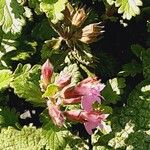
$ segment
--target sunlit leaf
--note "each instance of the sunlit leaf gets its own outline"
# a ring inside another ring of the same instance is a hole
[[[129,21],[132,17],[136,17],[135,16],[140,14],[140,10],[139,6],[142,6],[143,4],[141,0],[107,0],[107,2],[111,5],[115,4],[116,7],[120,7],[118,9],[118,13],[123,14],[123,19],[128,19]]]
[[[39,72],[40,66],[38,65],[36,65],[31,68],[31,65],[28,64],[23,67],[22,65],[19,65],[14,75],[16,76],[12,83],[11,82],[11,86],[14,90],[14,91],[18,96],[26,99],[26,101],[30,101],[32,103],[36,105],[43,105],[44,101],[42,98],[42,93],[39,84],[40,76]]]
[[[62,12],[65,8],[65,4],[69,1],[67,0],[41,0],[40,7],[41,11],[46,13],[47,17],[50,18],[53,23],[57,23],[58,21],[63,19],[63,15]]]
[[[58,86],[54,85],[55,84],[50,84],[47,88],[45,92],[42,96],[43,97],[51,97],[55,95],[58,91],[59,90]]]
[[[23,7],[16,1],[18,0],[1,0],[0,3],[0,25],[1,25],[4,32],[7,33],[10,31],[14,34],[20,32],[22,28],[22,27],[25,23],[25,20],[22,15],[23,15],[24,11]]]
[[[5,70],[0,70],[0,90],[4,89],[8,87],[13,78],[12,76],[12,72],[9,70],[7,70],[3,69]]]

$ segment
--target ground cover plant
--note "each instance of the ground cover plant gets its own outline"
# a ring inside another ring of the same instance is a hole
[[[1,0],[0,3],[0,150],[95,150],[150,150],[150,0]]]

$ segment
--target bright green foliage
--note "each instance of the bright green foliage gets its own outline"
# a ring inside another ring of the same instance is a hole
[[[59,130],[53,125],[52,127],[52,124],[47,124],[47,125],[43,127],[43,135],[46,136],[44,137],[48,139],[48,144],[50,148],[50,149],[55,150],[63,149],[66,145],[65,137],[67,134],[67,130],[65,131]]]
[[[66,142],[65,137],[68,135],[66,134],[70,132],[69,131],[60,129],[51,122],[50,117],[43,113],[41,116],[41,119],[43,123],[43,134],[46,139],[48,139],[48,147],[49,145],[50,149],[55,150],[57,150],[65,148],[65,147],[67,143],[67,140]]]
[[[123,78],[113,78],[115,79],[110,79],[106,84],[106,86],[102,92],[102,94],[106,100],[106,103],[111,103],[115,104],[119,99],[120,101],[120,95],[123,94],[123,89],[126,85],[125,83],[125,79]]]
[[[2,129],[0,135],[0,149],[15,150],[40,150],[45,149],[46,145],[46,140],[42,135],[42,129],[36,129],[36,128],[32,126],[26,127],[28,126],[24,126],[20,131],[15,129],[11,127],[5,128]],[[46,149],[48,149],[47,147]]]
[[[107,0],[107,2],[111,5],[115,4],[116,7],[119,7],[118,12],[118,13],[123,14],[123,19],[127,19],[129,20],[134,16],[135,18],[135,16],[140,14],[140,11],[139,6],[142,6],[143,4],[141,0]]]
[[[24,11],[23,7],[16,1],[18,0],[1,0],[0,3],[0,25],[2,25],[2,28],[5,33],[8,33],[10,31],[14,34],[20,32],[22,28],[22,27],[25,23],[25,21],[22,15],[23,15]]]
[[[73,135],[69,130],[66,130],[66,128],[59,128],[52,123],[50,119],[50,116],[48,116],[48,113],[46,109],[41,115],[41,120],[43,123],[42,130],[43,128],[42,135],[43,135],[46,140],[47,138],[47,144],[46,148],[50,149],[51,150],[58,150],[62,149],[67,150],[80,150],[81,147],[81,150],[88,149],[86,142],[77,136]]]
[[[24,98],[28,101],[29,101],[34,104],[40,104],[44,103],[44,100],[42,98],[42,93],[39,85],[40,75],[39,71],[40,67],[39,65],[36,65],[31,68],[31,65],[27,64],[28,65],[23,66],[19,64],[19,65],[15,72],[14,76],[16,76],[12,83],[11,82],[11,87],[13,88],[15,93],[20,97]]]
[[[53,96],[58,92],[59,88],[59,87],[53,84],[50,84],[47,88],[45,92],[42,96],[43,97],[52,97]]]
[[[65,4],[69,1],[65,0],[41,0],[40,7],[41,11],[46,13],[47,17],[51,20],[51,22],[55,23],[54,24],[58,22],[58,21],[63,19],[63,15],[62,12],[65,8]]]
[[[0,70],[0,90],[4,89],[8,87],[13,78],[12,76],[12,72],[9,70],[3,69],[5,70]]]
[[[142,150],[140,149],[148,150],[150,146],[150,125],[149,127],[150,121],[150,94],[150,80],[146,80],[141,83],[133,90],[129,96],[127,103],[124,108],[120,111],[117,107],[116,109],[116,113],[114,113],[112,119],[111,117],[112,125],[112,131],[110,134],[100,137],[98,141],[100,145],[107,145],[107,144],[114,149],[125,149]]]
[[[18,122],[18,117],[19,117],[15,110],[16,109],[12,109],[5,107],[0,107],[0,129],[2,127],[15,126]]]
[[[150,58],[149,60],[150,56],[150,48],[146,49],[141,46],[137,44],[138,45],[132,45],[131,48],[132,52],[138,57],[139,57],[142,62],[143,69],[143,73],[145,78],[149,78],[150,76]]]

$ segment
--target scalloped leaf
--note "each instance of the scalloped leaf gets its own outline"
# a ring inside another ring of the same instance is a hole
[[[10,70],[4,69],[2,70],[0,70],[0,90],[2,90],[8,87],[13,78],[12,73]]]
[[[46,149],[44,148],[49,149],[49,148],[50,147],[46,146],[47,140],[43,137],[42,133],[42,129],[41,128],[37,129],[34,127],[30,125],[29,127],[25,126],[19,131],[14,128],[10,127],[6,128],[3,128],[0,133],[0,149],[19,150],[37,150]]]
[[[132,17],[136,17],[135,16],[140,14],[140,10],[139,6],[142,6],[143,4],[141,0],[114,0],[116,1],[112,0],[107,0],[107,2],[111,5],[115,4],[116,7],[119,7],[118,12],[118,13],[123,14],[123,19],[128,19],[129,21]]]
[[[0,127],[14,126],[19,122],[18,118],[19,118],[18,114],[17,114],[15,109],[11,109],[6,107],[0,107]]]
[[[123,71],[119,72],[119,75],[122,75],[124,77],[130,76],[131,75],[133,77],[137,74],[142,72],[142,64],[137,62],[138,61],[132,60],[132,62],[127,64],[123,65]]]
[[[141,46],[137,44],[133,45],[131,47],[132,52],[138,57],[139,57],[139,58],[142,62],[143,68],[143,72],[145,79],[150,78],[150,58],[149,60],[150,56],[150,48],[146,49]]]
[[[39,85],[40,75],[40,71],[39,73],[40,67],[40,65],[36,65],[31,68],[31,65],[29,64],[24,65],[26,66],[19,65],[17,68],[17,69],[14,74],[15,78],[11,84],[11,86],[14,90],[14,91],[18,96],[26,99],[26,101],[28,101],[36,105],[41,105],[45,102],[44,101],[42,98],[42,93]]]
[[[54,150],[61,150],[59,149],[68,150],[73,150],[71,149],[77,150],[82,149],[86,147],[86,149],[90,149],[89,148],[86,142],[82,139],[77,136],[73,135],[70,131],[65,128],[59,128],[52,123],[48,114],[47,109],[45,109],[41,115],[40,118],[41,118],[41,122],[43,122],[43,126],[42,127],[43,131],[43,135],[47,140],[47,144],[49,148],[49,149]]]
[[[131,149],[140,150],[142,149],[147,150],[149,149],[150,141],[150,125],[149,127],[150,121],[150,93],[150,80],[145,80],[135,87],[135,88],[130,94],[127,103],[124,107],[115,109],[113,114],[110,119],[111,119],[112,132],[109,134],[103,136],[99,136],[97,140],[99,142],[95,143],[98,144],[102,146],[111,147],[113,149]]]
[[[23,15],[24,11],[24,8],[16,1],[18,0],[12,0],[14,1],[8,0],[1,0],[0,3],[0,25],[1,25],[4,32],[7,33],[10,31],[11,31],[11,33],[15,34],[20,32],[22,28],[22,27],[25,23],[25,20],[22,15]]]
[[[68,0],[41,0],[40,7],[40,9],[41,11],[46,13],[46,15],[51,21],[52,22],[55,24],[60,20],[62,20],[64,16],[62,13],[63,10],[65,10],[66,2],[67,4]]]
[[[54,125],[50,119],[50,116],[47,115],[46,110],[41,114],[40,118],[41,116],[41,120],[43,123],[43,127],[42,125],[43,130],[43,134],[46,139],[48,139],[48,147],[49,145],[50,149],[55,150],[59,150],[65,148],[67,143],[66,142],[65,138],[67,134],[68,132],[69,134],[69,131],[61,129]]]

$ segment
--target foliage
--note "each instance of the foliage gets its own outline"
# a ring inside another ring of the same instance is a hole
[[[15,93],[20,97],[24,98],[28,101],[30,101],[38,105],[39,103],[41,104],[45,101],[42,98],[42,94],[40,90],[39,83],[39,71],[40,67],[39,65],[35,65],[32,69],[30,64],[26,64],[25,66],[22,66],[20,63],[14,73],[15,78],[14,79],[11,83],[11,87],[13,88]]]
[[[140,10],[139,6],[142,6],[143,4],[141,0],[132,0],[134,1],[126,0],[114,0],[116,1],[112,0],[107,0],[107,2],[111,5],[115,4],[116,7],[119,7],[118,12],[118,13],[122,14],[123,12],[123,19],[127,19],[129,20],[134,16],[135,18],[135,16],[140,14]]]
[[[149,80],[145,80],[136,87],[130,94],[128,99],[127,104],[122,110],[117,110],[113,115],[111,119],[112,121],[112,131],[110,134],[100,137],[99,138],[100,145],[106,144],[106,148],[107,148],[107,144],[114,149],[124,148],[127,149],[148,149],[150,144],[149,137],[150,136],[149,129],[149,101],[150,95]],[[103,141],[104,138],[107,141]]]
[[[149,16],[150,4],[149,0],[91,0],[87,1],[75,0],[70,1],[66,0],[1,0],[0,3],[0,149],[42,150],[57,150],[61,149],[68,150],[85,150],[89,149],[98,150],[125,150],[150,150],[150,62],[150,20]],[[46,67],[43,72],[42,63],[49,59],[51,66]],[[21,114],[30,113],[30,117],[21,118]]]
[[[0,128],[3,127],[13,126],[17,125],[18,121],[19,122],[18,118],[18,114],[16,113],[15,109],[11,109],[11,111],[9,108],[5,107],[1,107],[0,110]]]
[[[2,25],[2,28],[5,33],[8,33],[10,31],[14,34],[20,32],[21,32],[22,27],[25,23],[25,20],[23,16],[21,15],[24,13],[24,9],[17,1],[17,0],[12,1],[8,0],[2,0],[0,3],[0,25]]]
[[[9,70],[5,70],[7,69],[3,70],[5,69],[1,70],[0,71],[0,90],[7,88],[12,80],[13,76],[12,78],[12,72]]]
[[[41,11],[46,13],[47,17],[51,19],[50,20],[54,23],[56,23],[63,18],[63,14],[61,12],[65,9],[65,5],[67,2],[67,0],[51,0],[49,1],[45,0],[41,0],[40,7]]]
[[[46,147],[46,140],[43,138],[42,133],[42,129],[36,129],[36,128],[32,126],[26,127],[28,126],[24,126],[20,131],[15,129],[16,128],[10,127],[1,129],[0,140],[1,138],[0,147],[2,149],[23,149],[25,150],[30,149],[28,150],[34,149],[32,150],[42,149]]]
[[[123,78],[116,78],[112,79],[108,79],[110,80],[106,83],[106,86],[103,91],[102,94],[107,101],[107,102],[111,103],[115,103],[120,99],[120,95],[124,94],[123,93],[123,89],[126,85],[125,84],[125,79]]]

